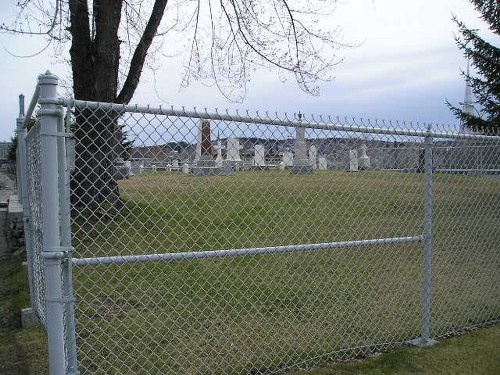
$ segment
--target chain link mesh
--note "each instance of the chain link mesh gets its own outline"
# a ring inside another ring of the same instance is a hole
[[[435,178],[434,252],[433,311],[432,335],[438,338],[478,324],[482,322],[498,320],[500,308],[500,259],[499,255],[500,243],[500,175],[488,176],[485,171],[498,170],[500,166],[500,148],[498,143],[469,140],[456,140],[451,146],[439,148],[437,153],[448,157],[447,173],[438,174]]]
[[[147,108],[132,109],[76,102],[74,115],[76,160],[72,178],[74,277],[78,355],[81,373],[235,374],[270,373],[364,354],[403,343],[420,335],[421,326],[422,244],[424,197],[424,137],[428,128],[417,124],[373,123],[296,116],[212,114]],[[434,138],[434,191],[435,195],[432,314],[432,335],[439,337],[473,325],[498,319],[500,308],[499,284],[500,144],[498,140],[476,141]],[[365,242],[352,247],[325,246],[314,251],[297,251],[304,245],[395,238],[412,240],[368,246]],[[460,129],[444,126],[433,130],[455,135]],[[394,128],[403,136],[377,129]],[[306,128],[302,140],[297,123]],[[274,252],[276,246],[284,246],[288,251]],[[370,131],[356,133],[352,126]],[[172,254],[163,259],[153,254]]]
[[[27,221],[31,247],[27,253],[30,284],[32,289],[31,296],[31,303],[34,310],[43,326],[46,327],[45,290],[45,284],[44,261],[42,256],[43,248],[43,238],[42,223],[43,217],[41,197],[41,148],[40,125],[38,120],[27,134],[26,139],[27,166],[26,173],[26,184],[30,216]]]

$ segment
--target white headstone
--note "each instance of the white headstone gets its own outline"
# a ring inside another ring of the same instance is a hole
[[[283,161],[285,165],[285,167],[289,167],[293,166],[293,153],[289,151],[283,153]]]
[[[240,150],[242,149],[242,145],[241,147],[238,139],[230,138],[229,138],[226,145],[227,153],[226,160],[240,162],[242,161],[240,155]]]
[[[327,158],[321,157],[318,160],[318,169],[321,170],[327,170],[328,168]]]
[[[178,159],[174,159],[172,163],[172,167],[174,170],[178,170],[179,168],[179,161]]]
[[[265,149],[264,145],[255,145],[255,150],[254,148],[255,153],[254,160],[254,165],[258,167],[264,167],[266,166],[265,159]]]
[[[152,165],[152,172],[156,173],[157,171],[157,166],[156,165]]]
[[[285,170],[285,166],[286,166],[284,161],[281,161],[279,165],[279,169],[281,170]]]
[[[132,164],[130,160],[126,160],[128,161],[125,161],[125,165],[128,169],[128,174],[129,176],[133,176],[134,174],[132,170]]]
[[[358,170],[358,154],[357,150],[350,150],[349,153],[349,170],[352,172],[357,172]]]
[[[144,171],[144,165],[142,164],[140,165],[139,166],[139,173],[143,173]]]
[[[317,169],[317,148],[315,145],[311,145],[309,149],[309,162],[313,169]]]
[[[167,172],[171,172],[172,170],[172,165],[171,164],[167,164],[166,168]]]
[[[222,145],[220,141],[219,139],[215,148],[217,152],[217,155],[215,160],[217,168],[218,167],[222,167],[223,162],[222,151]]]
[[[360,148],[361,150],[361,155],[359,158],[359,165],[361,169],[366,170],[371,168],[371,165],[370,158],[367,154],[367,148],[366,144],[362,144]]]
[[[189,174],[189,166],[186,162],[184,165],[183,163],[182,169],[182,173],[185,174]]]

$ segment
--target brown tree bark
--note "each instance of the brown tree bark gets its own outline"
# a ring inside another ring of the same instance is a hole
[[[93,0],[94,35],[91,35],[88,4],[86,0],[69,0],[71,44],[70,53],[73,77],[73,88],[76,99],[105,102],[129,103],[138,85],[148,50],[155,36],[166,7],[168,0],[156,0],[149,20],[139,43],[134,52],[128,74],[120,94],[118,96],[118,76],[120,64],[120,41],[118,33],[121,19],[123,0]],[[75,170],[73,174],[73,203],[81,207],[105,202],[116,203],[120,200],[114,163],[119,156],[117,149],[119,127],[117,123],[119,113],[100,110],[90,110],[86,109],[75,113],[76,121],[74,134],[76,139],[75,156]]]

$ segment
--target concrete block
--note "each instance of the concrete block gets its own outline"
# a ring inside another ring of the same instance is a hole
[[[28,328],[32,327],[37,326],[40,324],[37,316],[33,308],[24,308],[22,309],[21,310],[21,317],[22,327],[24,328]]]

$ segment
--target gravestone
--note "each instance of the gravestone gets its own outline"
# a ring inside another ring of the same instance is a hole
[[[134,176],[134,174],[132,168],[132,164],[130,160],[126,160],[128,161],[125,161],[125,165],[128,169],[128,176]]]
[[[182,173],[185,174],[189,174],[189,166],[186,162],[184,165],[183,163],[182,169]]]
[[[240,151],[243,147],[239,144],[239,140],[234,138],[229,138],[226,143],[226,159],[223,164],[230,166],[234,170],[239,170],[242,165],[242,160],[240,155]]]
[[[289,167],[293,166],[293,153],[289,151],[283,153],[283,160],[282,160],[285,165],[285,167]]]
[[[156,165],[152,165],[152,172],[155,173],[157,172],[157,166]]]
[[[201,142],[201,154],[200,159],[196,161],[195,166],[193,169],[193,174],[198,177],[205,176],[210,176],[219,175],[221,171],[221,168],[217,167],[214,159],[212,155],[211,135],[210,126],[210,121],[204,118],[201,122],[201,131],[202,135]]]
[[[242,147],[239,143],[239,139],[229,138],[226,145],[227,151],[227,155],[226,160],[234,161],[237,162],[241,162],[240,151]]]
[[[350,150],[349,153],[349,171],[352,172],[357,172],[358,170],[358,154],[357,150]]]
[[[318,169],[321,170],[327,170],[328,168],[327,158],[321,157],[318,160]]]
[[[309,149],[309,162],[313,169],[317,169],[317,148],[315,145],[311,145]]]
[[[227,155],[226,160],[238,162],[241,162],[240,151],[242,147],[239,143],[239,139],[229,138],[227,141],[226,147],[227,151]]]
[[[215,148],[217,152],[216,158],[215,160],[216,166],[220,168],[223,164],[222,149],[222,145],[220,140],[218,140],[216,145]]]
[[[362,144],[360,148],[361,150],[361,155],[359,158],[359,168],[362,170],[367,170],[371,168],[371,165],[369,156],[367,154],[367,148],[366,144]]]
[[[172,169],[174,170],[178,170],[179,168],[179,161],[178,159],[174,159],[172,162]]]
[[[143,173],[144,171],[144,165],[142,164],[140,165],[139,166],[139,173]]]
[[[285,170],[285,168],[286,166],[284,161],[281,161],[279,165],[279,169],[281,170]]]
[[[167,172],[171,172],[172,170],[172,165],[171,164],[167,164],[166,169]]]
[[[308,174],[313,173],[313,169],[306,154],[305,132],[305,128],[299,126],[296,130],[296,138],[294,147],[294,151],[293,165],[291,169],[291,173],[296,174]]]
[[[263,168],[267,167],[266,163],[265,162],[265,149],[264,145],[255,145],[254,152],[254,166],[258,168]]]

